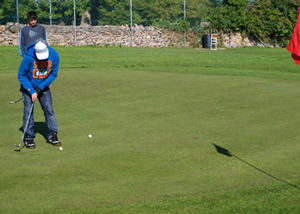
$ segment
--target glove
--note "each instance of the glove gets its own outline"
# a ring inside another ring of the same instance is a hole
[[[35,90],[39,97],[41,95],[42,91],[40,87],[38,85],[35,89]]]

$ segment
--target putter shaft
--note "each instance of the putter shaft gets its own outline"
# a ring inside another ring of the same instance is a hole
[[[22,138],[19,144],[20,145],[14,144],[15,147],[21,148],[21,145],[23,140],[28,128],[29,122],[31,117],[31,113],[32,113],[35,101],[34,100],[31,106],[30,112],[28,116],[27,122],[25,126],[24,132],[22,136]]]

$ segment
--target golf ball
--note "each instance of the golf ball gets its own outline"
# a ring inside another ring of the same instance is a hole
[[[63,150],[63,147],[59,147],[60,150]]]
[[[92,136],[93,135],[89,134],[89,138],[92,138]]]

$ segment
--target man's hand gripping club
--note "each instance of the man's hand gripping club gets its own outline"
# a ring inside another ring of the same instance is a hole
[[[40,87],[37,86],[35,90],[36,92],[33,94],[32,94],[31,98],[32,96],[32,102],[34,102],[39,96],[42,91],[40,88]]]

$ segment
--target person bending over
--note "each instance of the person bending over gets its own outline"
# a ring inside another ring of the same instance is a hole
[[[18,79],[21,84],[21,88],[23,97],[24,108],[23,123],[23,127],[25,127],[29,116],[30,118],[27,131],[24,135],[24,143],[27,148],[31,149],[35,149],[34,137],[35,139],[33,110],[30,116],[31,105],[32,106],[36,99],[38,99],[44,113],[47,130],[47,142],[59,147],[61,144],[57,136],[58,130],[58,126],[52,103],[52,95],[49,86],[57,77],[59,65],[59,55],[55,50],[48,45],[46,41],[42,39],[39,39],[35,42],[27,47],[19,68]]]

